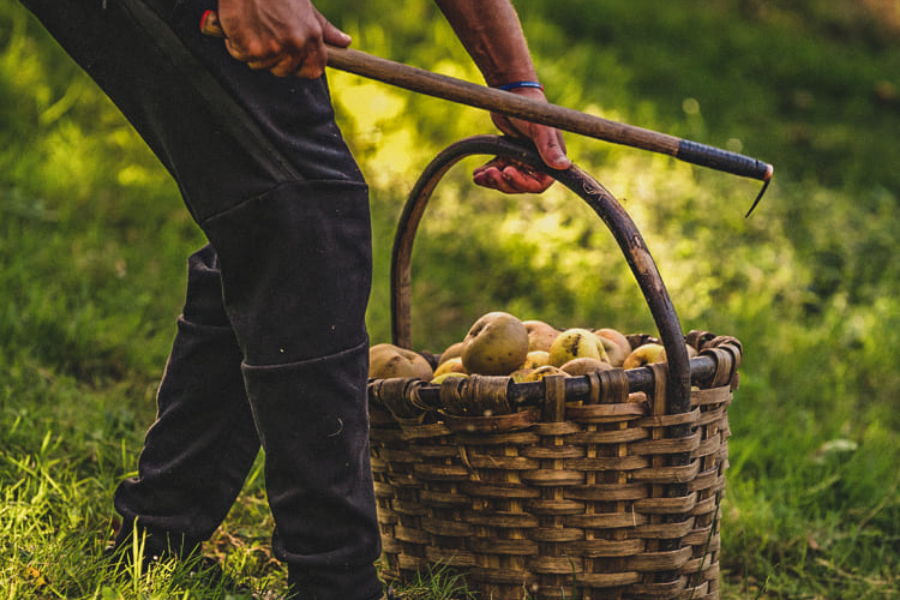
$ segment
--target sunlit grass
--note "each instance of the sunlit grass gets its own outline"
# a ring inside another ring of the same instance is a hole
[[[549,99],[571,108],[744,152],[776,164],[776,180],[753,218],[743,218],[760,184],[685,165],[667,157],[568,135],[571,157],[615,194],[637,222],[660,269],[685,327],[738,336],[746,348],[740,387],[731,410],[730,468],[722,524],[722,598],[899,598],[900,366],[900,274],[895,217],[900,188],[896,135],[900,97],[892,83],[900,67],[891,3],[844,0],[832,3],[711,2],[704,5],[643,0],[557,3],[534,0],[519,5]],[[154,417],[153,396],[183,299],[185,259],[202,241],[164,171],[110,105],[45,38],[17,4],[0,3],[0,498],[0,598],[224,598],[224,593],[191,583],[183,567],[165,563],[134,581],[111,581],[96,562],[115,525],[110,500],[117,481],[133,473],[143,433]],[[447,174],[424,218],[413,264],[413,331],[418,348],[436,351],[459,338],[482,311],[501,309],[566,326],[608,326],[653,333],[647,309],[618,249],[597,217],[559,185],[543,196],[512,198],[474,188],[468,177],[481,157],[466,160]],[[438,150],[461,137],[494,131],[485,113],[335,72],[331,76],[340,123],[372,187],[376,272],[368,325],[374,341],[389,339],[388,261],[397,215],[417,175]],[[388,2],[328,1],[322,7],[353,34],[356,48],[473,81],[481,81],[430,2],[412,2],[401,11]],[[259,462],[243,496],[207,548],[244,585],[279,593],[285,574],[268,546],[271,527]],[[408,593],[420,600],[465,599],[461,581],[444,571],[409,586]]]

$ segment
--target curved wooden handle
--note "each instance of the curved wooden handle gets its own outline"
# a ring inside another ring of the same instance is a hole
[[[413,244],[417,229],[432,193],[441,179],[452,166],[465,157],[478,154],[506,156],[549,174],[584,200],[609,228],[623,253],[645,298],[666,350],[668,366],[667,387],[667,411],[671,414],[688,412],[690,405],[691,368],[679,319],[654,261],[637,227],[613,195],[589,175],[575,166],[559,171],[548,168],[532,146],[511,138],[489,135],[466,138],[446,148],[425,169],[411,192],[398,223],[392,252],[391,275],[391,307],[393,344],[412,349],[411,316],[411,267]]]

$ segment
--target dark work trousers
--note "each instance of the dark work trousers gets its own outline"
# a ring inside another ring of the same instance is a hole
[[[198,26],[203,10],[214,7],[214,0],[21,0],[113,100],[177,181],[187,207],[210,243],[190,258],[187,297],[158,396],[158,418],[147,433],[137,478],[121,483],[114,503],[124,522],[119,542],[133,531],[147,534],[147,553],[193,551],[214,532],[232,506],[262,443],[268,498],[276,523],[272,546],[277,557],[287,564],[292,590],[306,600],[373,600],[382,594],[374,564],[381,552],[368,452],[368,419],[366,407],[367,339],[364,317],[371,283],[371,239],[367,187],[337,128],[325,80],[284,79],[250,69],[228,55],[222,40],[201,36]]]

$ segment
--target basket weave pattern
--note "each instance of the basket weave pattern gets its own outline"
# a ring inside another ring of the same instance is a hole
[[[469,586],[488,600],[523,600],[528,592],[534,598],[631,599],[718,599],[720,503],[724,492],[729,431],[727,413],[737,381],[742,348],[736,339],[705,335],[687,339],[716,361],[715,374],[694,384],[688,413],[666,414],[666,364],[652,365],[653,386],[648,392],[631,392],[625,372],[617,369],[589,375],[588,395],[567,398],[564,377],[545,378],[542,404],[522,409],[511,407],[508,377],[479,377],[447,379],[439,390],[446,412],[424,411],[417,395],[426,383],[416,380],[391,379],[370,381],[372,462],[384,548],[384,577],[404,579],[435,564],[449,565],[466,572]],[[671,431],[688,431],[687,435],[673,437]]]

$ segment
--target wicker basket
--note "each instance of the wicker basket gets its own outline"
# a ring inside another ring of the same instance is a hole
[[[469,585],[482,599],[519,600],[525,598],[640,599],[718,599],[719,517],[727,458],[727,409],[738,380],[741,346],[737,339],[696,331],[684,336],[662,281],[638,231],[615,199],[589,176],[574,167],[566,171],[546,171],[590,204],[612,231],[641,287],[667,351],[668,362],[630,370],[615,369],[582,377],[553,377],[534,383],[512,383],[509,377],[450,378],[438,387],[419,380],[383,379],[369,381],[372,462],[384,548],[384,577],[404,580],[435,565],[449,565],[464,572]],[[394,344],[411,348],[409,309],[410,256],[416,228],[436,183],[456,161],[470,154],[507,155],[538,169],[546,169],[534,153],[508,138],[481,136],[460,141],[436,157],[415,187],[398,226],[392,265],[392,307]],[[699,350],[698,356],[689,360],[684,342]],[[633,344],[656,338],[630,336]]]

